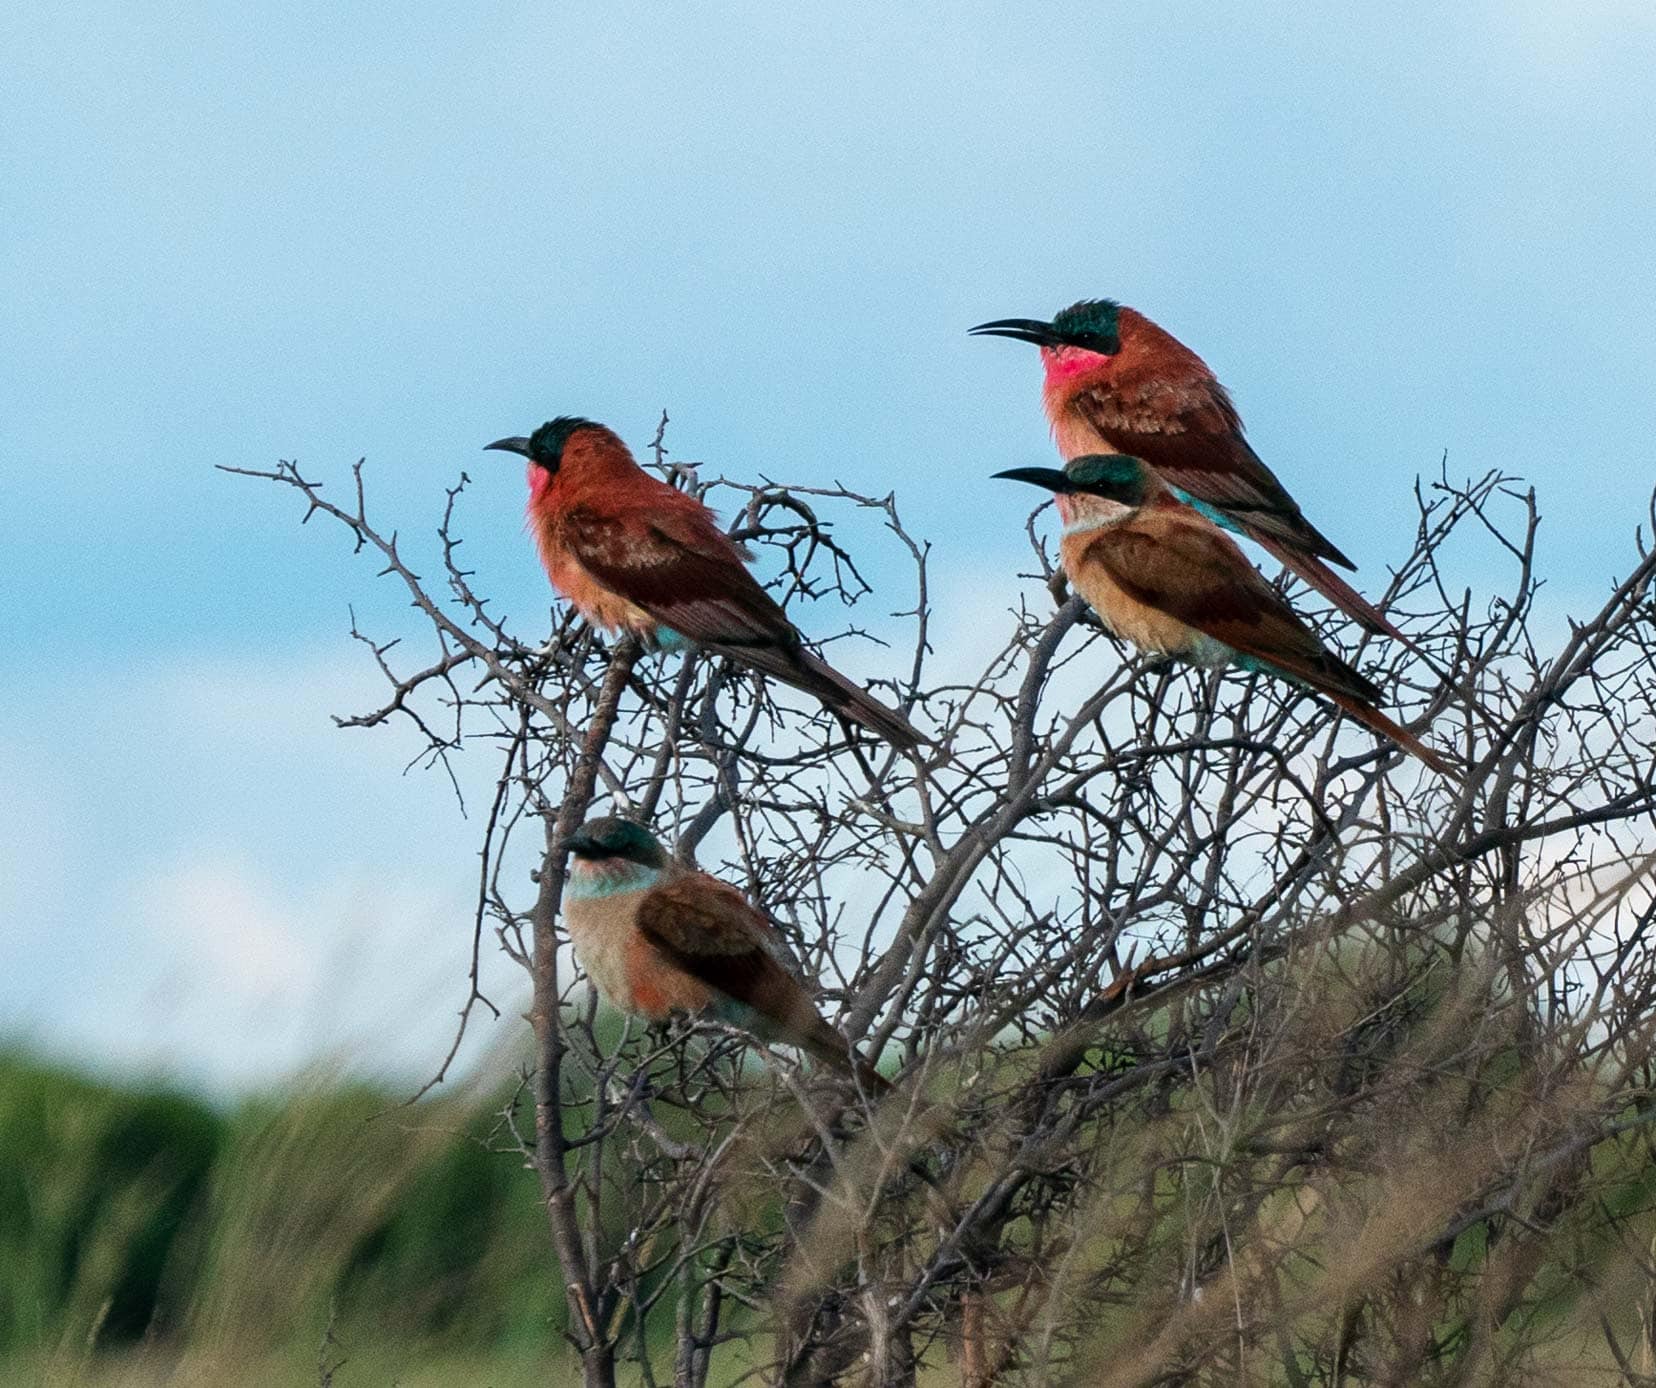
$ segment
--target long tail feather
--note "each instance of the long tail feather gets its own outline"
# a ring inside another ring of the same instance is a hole
[[[1377,609],[1317,559],[1255,536],[1251,536],[1286,566],[1369,631],[1396,639],[1422,660],[1426,667],[1454,693],[1460,701],[1490,728],[1503,726],[1464,683],[1440,665],[1432,655],[1416,641],[1402,632]]]
[[[1342,710],[1365,726],[1387,738],[1440,774],[1455,777],[1454,769],[1439,755],[1406,730],[1375,708],[1347,695],[1332,691],[1324,691]]]
[[[886,706],[803,647],[770,646],[732,647],[714,645],[709,647],[816,697],[830,709],[864,727],[903,751],[912,752],[928,742],[902,715]]]
[[[797,687],[814,694],[830,707],[850,718],[902,750],[913,751],[927,741],[908,720],[876,699],[816,656],[802,649],[799,653],[801,669],[807,679],[795,681]]]
[[[842,1074],[855,1074],[865,1091],[874,1095],[883,1095],[891,1090],[892,1085],[869,1061],[848,1045],[838,1032],[819,1020],[817,1026],[796,1038],[794,1042],[811,1055]]]
[[[1401,642],[1412,650],[1418,649],[1415,643],[1386,618],[1382,612],[1319,559],[1270,537],[1250,532],[1250,536],[1277,559],[1347,615],[1371,632],[1384,635]]]

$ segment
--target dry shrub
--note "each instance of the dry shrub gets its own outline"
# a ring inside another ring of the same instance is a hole
[[[1652,1371],[1649,1113],[1656,723],[1651,556],[1642,550],[1599,610],[1552,638],[1536,614],[1536,501],[1500,476],[1421,491],[1419,529],[1386,594],[1414,641],[1347,649],[1462,767],[1459,780],[1434,776],[1290,684],[1236,672],[1211,675],[1123,655],[1073,597],[1051,603],[1052,555],[1031,526],[1035,571],[1021,590],[1007,575],[1004,631],[933,605],[927,557],[888,497],[712,479],[667,461],[658,432],[656,464],[730,513],[776,591],[814,635],[878,606],[830,648],[836,664],[867,674],[938,740],[922,767],[850,737],[828,715],[714,657],[650,657],[564,613],[551,637],[507,630],[456,560],[457,487],[442,517],[442,593],[368,519],[361,476],[344,504],[288,463],[268,475],[345,525],[407,590],[437,642],[429,665],[375,643],[392,695],[353,723],[414,719],[434,764],[492,753],[500,769],[486,826],[477,922],[534,980],[535,1059],[512,1127],[539,1180],[584,1382],[710,1382],[1001,1384],[1639,1382]],[[742,1041],[705,1024],[603,1044],[588,991],[557,946],[565,837],[592,811],[635,815],[768,909],[848,1036],[879,1055],[898,1087],[877,1106],[773,1055],[761,1071]],[[1506,565],[1500,593],[1475,595],[1452,575]]]

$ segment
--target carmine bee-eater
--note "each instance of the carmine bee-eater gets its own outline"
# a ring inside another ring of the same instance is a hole
[[[1034,484],[1053,492],[1062,524],[1061,561],[1069,580],[1109,629],[1144,651],[1175,656],[1205,669],[1234,664],[1288,679],[1325,695],[1346,713],[1441,772],[1449,772],[1443,759],[1374,707],[1381,693],[1373,683],[1329,651],[1219,527],[1176,497],[1154,471],[1136,457],[1114,454],[1078,456],[1062,469],[1018,468],[995,475]]]
[[[905,751],[925,741],[901,714],[889,709],[805,648],[798,629],[746,568],[747,553],[725,534],[705,504],[641,470],[620,438],[604,426],[582,418],[561,417],[544,424],[530,436],[499,439],[485,448],[517,453],[528,459],[528,518],[551,582],[587,619],[610,630],[624,629],[657,646],[672,646],[678,637],[754,668],[815,696],[833,712],[856,722]]]
[[[1068,460],[1092,454],[1121,453],[1141,458],[1178,496],[1220,523],[1255,541],[1345,613],[1371,631],[1407,640],[1378,609],[1329,568],[1328,561],[1350,569],[1356,566],[1304,517],[1298,505],[1245,439],[1241,420],[1226,391],[1200,356],[1136,310],[1102,299],[1081,301],[1058,313],[1051,322],[1011,318],[977,325],[971,333],[1010,337],[1039,345],[1045,374],[1042,400],[1061,455]]]
[[[890,1086],[821,1016],[807,991],[784,963],[774,929],[739,890],[706,874],[675,864],[647,829],[623,818],[605,817],[588,820],[568,842],[572,859],[562,912],[577,958],[601,993],[623,1013],[657,1024],[677,1014],[709,1016],[762,1039],[798,1048],[842,1073],[855,1073],[868,1090],[882,1091]]]

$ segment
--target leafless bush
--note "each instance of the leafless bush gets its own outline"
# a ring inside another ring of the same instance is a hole
[[[923,767],[848,734],[813,704],[708,656],[650,657],[566,614],[554,632],[507,632],[456,557],[457,485],[440,522],[446,573],[425,584],[368,518],[361,481],[342,504],[288,463],[267,474],[346,527],[409,592],[436,644],[420,669],[374,646],[391,689],[384,706],[343,722],[416,721],[435,764],[488,747],[500,769],[485,827],[476,925],[533,977],[534,1064],[505,1123],[538,1174],[586,1383],[612,1384],[623,1360],[644,1383],[1264,1384],[1655,1381],[1651,1117],[1656,720],[1654,557],[1644,550],[1599,610],[1549,644],[1536,618],[1535,499],[1501,476],[1420,491],[1420,527],[1387,596],[1419,648],[1369,641],[1358,660],[1465,770],[1460,782],[1436,776],[1284,682],[1129,659],[1071,597],[1052,609],[1052,555],[1031,524],[1035,571],[966,631],[930,592],[927,552],[891,501],[833,489],[713,480],[665,460],[658,431],[656,466],[727,514],[805,630],[821,635],[872,608],[888,638],[894,605],[904,642],[861,661],[887,672],[882,691],[937,737]],[[700,1022],[663,1036],[615,1029],[557,948],[565,837],[596,810],[634,815],[767,909],[823,989],[824,1010],[898,1080],[874,1107],[782,1055],[756,1067],[748,1043]],[[1473,595],[1456,573],[1495,569],[1509,570],[1500,595]],[[541,863],[535,892],[509,871],[528,840]],[[834,645],[836,663],[857,670],[855,629]]]

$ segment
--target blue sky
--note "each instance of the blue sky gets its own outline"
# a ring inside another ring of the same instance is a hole
[[[401,778],[395,736],[335,733],[326,714],[373,697],[373,677],[345,637],[347,602],[388,621],[396,605],[335,535],[298,530],[287,498],[211,470],[291,458],[332,479],[366,454],[375,509],[410,534],[427,532],[460,468],[477,479],[465,516],[471,559],[506,610],[530,620],[548,601],[520,527],[521,475],[480,444],[566,411],[605,419],[640,446],[665,405],[677,451],[728,470],[896,489],[964,600],[1004,560],[1011,602],[1025,499],[996,492],[988,473],[1048,457],[1033,350],[964,336],[984,318],[1046,315],[1077,297],[1110,295],[1145,310],[1202,352],[1232,389],[1258,449],[1376,588],[1411,524],[1414,475],[1507,467],[1539,488],[1554,615],[1586,609],[1626,559],[1652,478],[1656,185],[1648,122],[1656,11],[1636,0],[1387,5],[832,6],[183,3],[11,5],[0,16],[0,297],[0,526],[9,560],[9,640],[0,645],[0,770],[15,793],[0,813],[0,925],[7,937],[0,1015],[38,1046],[223,1087],[259,1080],[398,1019],[375,1064],[418,1069],[459,999],[472,838],[435,781]]]

